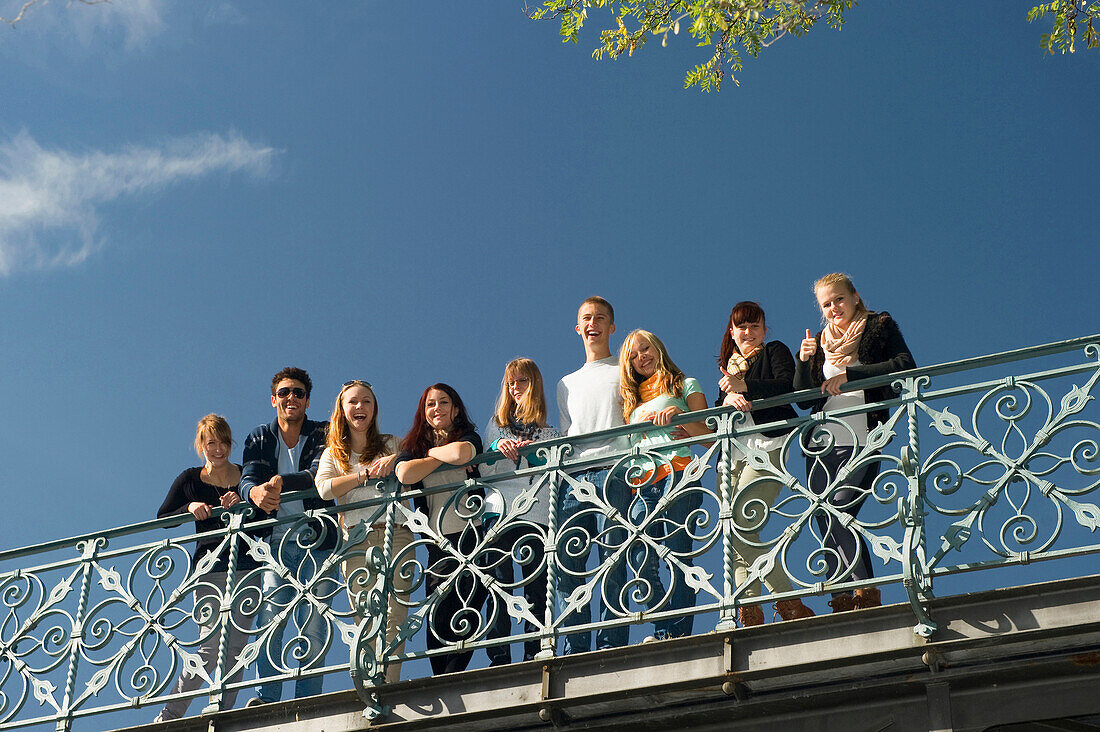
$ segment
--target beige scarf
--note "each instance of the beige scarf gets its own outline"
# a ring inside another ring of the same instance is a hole
[[[858,349],[867,321],[867,316],[865,312],[851,321],[846,329],[842,330],[830,321],[821,333],[821,344],[827,361],[837,367],[842,367],[858,359]]]
[[[760,347],[758,346],[747,353],[743,355],[735,351],[731,355],[727,364],[727,373],[731,379],[743,379],[745,375],[760,354]]]

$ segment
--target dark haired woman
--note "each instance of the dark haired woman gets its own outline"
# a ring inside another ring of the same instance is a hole
[[[460,482],[477,475],[476,468],[462,467],[482,451],[482,443],[457,392],[449,385],[438,383],[426,388],[419,401],[412,426],[402,442],[396,465],[397,478],[412,489],[428,490],[441,485]],[[454,572],[461,573],[430,614],[427,647],[432,650],[475,637],[484,631],[481,611],[484,590],[471,571],[460,567],[456,558],[429,541],[425,584],[427,597]],[[456,552],[466,555],[473,551],[479,539],[479,532],[472,520],[473,516],[464,516],[467,495],[456,495],[457,487],[454,492],[437,492],[414,499],[416,506],[427,515],[431,530],[450,541]],[[463,671],[468,666],[472,651],[431,656],[432,672],[439,674]]]
[[[719,382],[721,392],[714,406],[733,406],[745,414],[739,429],[795,418],[795,410],[788,404],[753,411],[752,401],[791,393],[795,366],[793,357],[786,345],[778,341],[766,342],[767,330],[764,311],[757,302],[743,301],[733,306],[721,343],[718,363],[722,376]],[[732,458],[733,508],[734,514],[735,577],[738,588],[748,581],[752,564],[771,549],[760,544],[759,528],[767,517],[752,507],[759,500],[771,508],[778,496],[783,484],[767,472],[757,471],[736,447]],[[790,429],[780,428],[743,437],[746,446],[764,451],[774,467],[781,472],[780,457],[785,437]],[[772,593],[784,593],[793,590],[780,554],[763,580]],[[783,620],[811,617],[813,613],[799,598],[778,601],[773,607]],[[761,605],[742,605],[739,609],[739,620],[743,626],[759,625],[765,621]],[[759,597],[759,583],[755,581],[743,591],[745,598]]]
[[[818,387],[825,396],[811,403],[813,411],[833,411],[891,398],[894,394],[889,384],[857,392],[841,390],[849,380],[858,380],[914,368],[916,364],[897,325],[887,312],[869,312],[847,275],[834,272],[816,281],[813,289],[826,327],[814,337],[808,328],[801,344],[793,386],[798,390]],[[890,418],[887,409],[839,417],[826,422],[804,438],[808,488],[820,496],[829,492],[828,503],[838,511],[854,518],[870,492],[878,473],[878,462],[867,462],[846,477],[846,483],[829,488],[843,466],[849,463],[873,429]],[[820,511],[814,516],[822,533],[830,582],[872,579],[873,575],[868,549],[862,537],[830,513]],[[835,612],[881,605],[879,588],[861,587],[853,594],[837,593],[829,603]]]

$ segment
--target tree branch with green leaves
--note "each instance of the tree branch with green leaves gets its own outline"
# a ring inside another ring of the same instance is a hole
[[[1100,47],[1100,40],[1096,27],[1100,22],[1100,0],[1055,0],[1033,7],[1027,16],[1030,23],[1049,15],[1053,16],[1053,24],[1051,33],[1042,35],[1040,44],[1043,49],[1052,55],[1057,48],[1061,53],[1075,53],[1078,37],[1085,42],[1087,49],[1095,49]]]
[[[558,21],[562,41],[576,43],[591,11],[594,18],[606,14],[607,20],[599,32],[599,44],[592,53],[595,59],[630,57],[653,38],[660,38],[662,46],[666,46],[670,36],[690,35],[698,46],[710,48],[710,57],[686,72],[684,88],[696,87],[704,91],[719,91],[727,78],[737,85],[745,54],[754,58],[781,38],[806,34],[820,23],[837,30],[843,26],[848,13],[859,0],[543,0],[540,6],[525,10],[530,19]],[[1090,49],[1098,46],[1094,20],[1100,19],[1100,0],[1055,0],[1033,7],[1028,16],[1029,21],[1053,15],[1052,33],[1042,36],[1041,46],[1048,51],[1075,52],[1075,40],[1079,35]]]

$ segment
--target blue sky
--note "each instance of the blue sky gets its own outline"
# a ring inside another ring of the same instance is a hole
[[[331,3],[118,0],[91,7],[56,2],[33,8],[18,27],[0,27],[0,345],[8,360],[6,454],[0,474],[9,501],[3,549],[151,518],[175,475],[197,461],[191,449],[195,420],[210,411],[226,414],[238,438],[273,416],[267,391],[272,372],[293,363],[314,375],[313,418],[326,418],[340,382],[361,377],[377,385],[383,430],[404,434],[422,387],[439,379],[455,386],[484,425],[507,359],[531,355],[551,385],[584,359],[573,318],[580,299],[599,292],[617,306],[618,338],[639,326],[660,334],[683,369],[714,390],[714,357],[730,306],[744,298],[764,303],[772,336],[793,344],[819,321],[809,284],[824,272],[847,270],[870,306],[895,315],[919,363],[928,364],[1097,332],[1096,170],[1100,170],[1100,53],[1045,57],[1038,47],[1042,27],[1024,21],[1030,2],[863,3],[840,33],[825,29],[775,45],[741,72],[742,85],[711,95],[681,89],[684,69],[705,58],[684,36],[649,45],[628,62],[592,61],[595,28],[576,46],[560,44],[555,25],[525,20],[520,2]]]

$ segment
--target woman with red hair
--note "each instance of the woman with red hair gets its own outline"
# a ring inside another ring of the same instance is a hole
[[[445,552],[436,540],[427,542],[428,564],[425,570],[426,595],[430,598],[439,585],[450,580],[451,585],[429,613],[427,648],[431,650],[483,635],[485,628],[480,612],[485,590],[471,569],[460,564],[455,554],[466,557],[475,550],[481,536],[476,522],[482,501],[476,490],[465,492],[463,486],[457,486],[451,491],[439,491],[414,498],[415,506],[428,517],[430,536],[448,540],[454,554]],[[477,475],[476,468],[464,466],[482,451],[482,443],[457,392],[448,384],[436,383],[425,389],[419,401],[412,426],[402,442],[396,465],[397,478],[408,488],[425,491],[448,484],[459,483]],[[473,652],[465,651],[431,656],[431,665],[436,675],[466,670]]]

